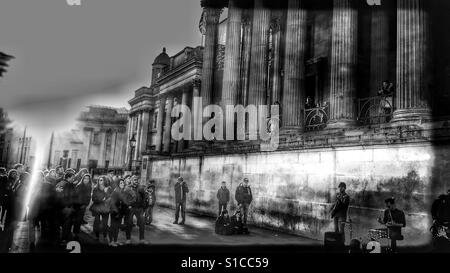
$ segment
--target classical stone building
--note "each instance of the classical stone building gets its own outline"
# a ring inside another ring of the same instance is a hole
[[[450,7],[446,1],[406,0],[382,1],[380,6],[370,6],[367,1],[359,0],[213,1],[203,0],[202,28],[205,32],[204,46],[186,49],[171,58],[164,52],[154,61],[151,85],[138,90],[130,102],[132,106],[129,139],[135,134],[138,144],[132,160],[139,161],[143,176],[157,179],[160,204],[171,205],[173,201],[173,185],[181,174],[190,186],[188,209],[214,216],[218,206],[215,194],[222,181],[226,181],[232,193],[245,176],[249,178],[254,196],[250,216],[252,223],[320,239],[332,228],[329,210],[340,182],[346,182],[351,199],[349,215],[353,222],[353,237],[365,236],[369,229],[380,227],[376,220],[382,212],[385,198],[394,196],[407,215],[404,244],[422,244],[429,241],[430,205],[434,197],[450,188],[449,106],[450,90],[450,37],[445,32],[450,25],[448,14]],[[203,104],[232,105],[281,105],[280,143],[277,152],[261,152],[259,141],[172,141],[169,130],[175,120],[170,114],[174,104],[191,105],[195,96],[201,96]],[[384,80],[393,85],[379,95]],[[226,10],[227,17],[224,21],[219,18]],[[233,199],[231,207],[237,205]]]
[[[126,168],[125,161],[126,154],[127,136],[128,111],[124,108],[114,108],[102,106],[89,106],[87,110],[82,112],[74,129],[66,132],[57,132],[53,133],[50,143],[49,155],[51,155],[48,161],[50,169],[60,165],[66,168],[80,169],[81,168],[87,168],[91,170],[101,170],[105,173],[107,169],[112,169],[121,172]]]

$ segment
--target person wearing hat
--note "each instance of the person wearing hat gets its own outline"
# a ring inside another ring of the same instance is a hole
[[[251,189],[249,185],[249,180],[246,178],[243,179],[244,183],[241,183],[237,188],[235,194],[235,198],[241,211],[243,214],[243,222],[245,226],[247,223],[248,210],[249,206],[251,203],[253,198]]]
[[[406,226],[405,213],[401,210],[396,208],[395,199],[392,197],[385,200],[386,208],[384,212],[383,218],[379,217],[378,222],[384,225],[386,225],[388,230],[391,241],[391,248],[393,252],[396,252],[396,245],[397,247],[396,241],[404,239],[401,233],[401,229]]]
[[[186,183],[182,177],[179,177],[176,182],[174,186],[175,194],[176,209],[175,216],[175,220],[172,224],[178,224],[179,215],[180,211],[180,207],[181,208],[181,212],[182,220],[179,224],[182,225],[185,223],[185,217],[186,199],[186,195],[189,191],[188,187]]]

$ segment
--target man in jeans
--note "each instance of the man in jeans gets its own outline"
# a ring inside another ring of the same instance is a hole
[[[131,186],[126,190],[127,202],[129,205],[129,210],[130,210],[129,214],[127,227],[126,234],[126,243],[129,244],[131,243],[131,233],[133,225],[133,217],[136,216],[137,220],[137,224],[139,228],[139,239],[141,244],[145,244],[149,243],[144,239],[145,226],[144,219],[144,212],[146,196],[146,193],[143,187],[139,186],[138,176],[133,176],[132,179]]]
[[[147,206],[145,214],[145,224],[149,225],[152,223],[153,217],[153,209],[156,202],[156,198],[155,179],[154,181],[153,179],[149,181],[149,183],[146,188],[147,198],[148,198],[146,204]]]
[[[241,208],[241,212],[243,213],[243,222],[245,226],[247,223],[248,210],[249,206],[252,201],[253,198],[251,189],[249,185],[249,180],[246,178],[243,179],[244,183],[239,185],[236,190],[235,194],[235,198],[238,204]]]
[[[346,184],[342,182],[338,185],[339,191],[338,193],[337,193],[335,202],[331,209],[331,217],[334,218],[334,224],[335,232],[344,234],[344,230],[345,224],[347,217],[347,213],[350,201],[350,198],[346,192]]]
[[[230,193],[226,186],[226,182],[224,181],[222,181],[222,185],[220,189],[219,189],[217,193],[217,197],[219,201],[219,213],[218,215],[220,216],[223,210],[227,210],[227,205],[230,199]]]
[[[186,199],[186,195],[189,191],[188,187],[186,183],[182,177],[179,177],[174,187],[175,191],[176,210],[175,215],[175,220],[172,224],[178,224],[178,222],[180,209],[181,207],[181,212],[182,220],[179,224],[182,225],[185,223],[185,217]]]

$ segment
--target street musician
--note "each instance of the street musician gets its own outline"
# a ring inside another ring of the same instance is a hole
[[[405,213],[401,210],[396,208],[395,199],[392,197],[385,200],[386,208],[384,212],[384,218],[379,217],[378,222],[384,225],[386,225],[389,236],[391,240],[391,248],[393,252],[396,252],[397,244],[397,240],[404,240],[400,230],[406,226]]]
[[[349,196],[346,192],[346,184],[342,182],[338,185],[339,191],[336,195],[336,197],[335,202],[331,208],[331,217],[334,218],[334,222],[335,232],[344,234],[344,230],[345,224],[347,220],[347,214],[350,201],[350,197]]]

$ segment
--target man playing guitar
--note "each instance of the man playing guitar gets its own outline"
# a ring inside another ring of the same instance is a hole
[[[404,239],[401,233],[401,229],[405,227],[406,225],[405,215],[403,211],[396,208],[395,201],[393,197],[385,200],[386,208],[384,212],[384,218],[379,217],[378,222],[386,226],[391,240],[391,248],[393,252],[396,252],[397,245],[395,241]]]

